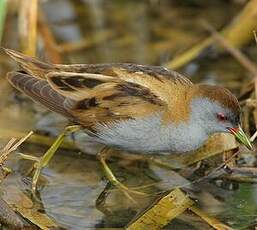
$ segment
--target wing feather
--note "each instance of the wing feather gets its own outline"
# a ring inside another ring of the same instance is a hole
[[[72,115],[78,119],[80,123],[86,126],[92,126],[99,122],[106,122],[116,120],[132,118],[142,117],[146,114],[161,111],[166,108],[166,103],[162,101],[147,88],[136,83],[128,82],[118,78],[97,74],[86,73],[80,74],[65,72],[59,72],[55,73],[51,73],[46,76],[50,86],[60,94],[73,100],[73,103],[69,102],[68,106],[66,102],[66,107]]]
[[[14,87],[23,92],[34,100],[40,103],[48,108],[53,111],[63,115],[68,118],[72,119],[72,117],[70,113],[65,109],[65,97],[64,97],[51,88],[47,81],[38,79],[27,74],[22,73],[18,72],[12,72],[8,73],[7,77],[9,81]]]

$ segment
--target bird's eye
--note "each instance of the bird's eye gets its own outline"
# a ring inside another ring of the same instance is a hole
[[[227,119],[227,117],[222,113],[218,113],[217,116],[218,120],[221,121],[226,121]]]

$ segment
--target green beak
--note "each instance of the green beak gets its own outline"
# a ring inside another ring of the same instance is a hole
[[[240,126],[236,128],[228,128],[228,129],[231,133],[232,134],[235,136],[237,141],[242,144],[246,146],[249,150],[253,150],[253,147],[251,143],[249,138],[246,135]]]

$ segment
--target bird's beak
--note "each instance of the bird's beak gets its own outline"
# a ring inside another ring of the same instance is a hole
[[[249,150],[253,150],[253,147],[251,143],[249,138],[246,135],[240,126],[239,127],[233,128],[229,128],[227,129],[231,132],[230,133],[234,135],[239,143],[241,143],[246,146]]]

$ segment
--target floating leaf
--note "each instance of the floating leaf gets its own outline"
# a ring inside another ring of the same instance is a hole
[[[178,189],[174,189],[174,190],[170,192],[164,196],[150,207],[150,208],[143,213],[139,215],[140,216],[130,223],[126,229],[129,230],[149,230],[147,229],[155,230],[160,229],[169,223],[169,222],[182,213],[188,208],[193,205],[194,202],[186,195],[182,191]]]

